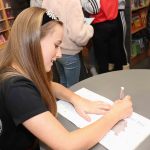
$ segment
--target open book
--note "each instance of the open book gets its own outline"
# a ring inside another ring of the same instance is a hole
[[[108,149],[111,150],[132,150],[136,149],[136,147],[150,135],[150,120],[134,112],[131,117],[121,121],[116,124],[104,137],[100,142],[100,143]],[[80,128],[84,127],[102,117],[102,115],[89,114],[89,115],[91,118],[91,122],[88,122],[78,115],[74,108],[71,104],[61,100],[60,100],[57,102],[58,112],[59,113],[66,118],[76,125],[76,126]],[[83,88],[79,90],[75,93],[83,97],[93,100],[100,100],[112,104],[113,102],[105,97],[104,97],[93,92],[85,88]]]

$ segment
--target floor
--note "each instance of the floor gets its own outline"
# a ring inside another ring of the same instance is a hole
[[[150,69],[150,57],[147,57],[147,58],[137,64],[130,69]]]

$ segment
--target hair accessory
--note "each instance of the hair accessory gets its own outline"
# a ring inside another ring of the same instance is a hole
[[[54,20],[58,20],[58,16],[57,18],[54,13],[52,11],[48,10],[47,12],[46,10],[46,14],[51,18]]]
[[[50,10],[49,10],[45,12],[43,16],[43,18],[42,25],[50,21],[54,20],[58,21],[59,20],[58,17],[56,17],[54,13]]]

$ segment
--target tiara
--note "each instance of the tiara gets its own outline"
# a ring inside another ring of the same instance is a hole
[[[47,10],[49,11],[46,11],[46,13],[48,16],[54,20],[58,20],[58,16],[57,18],[56,16],[51,10]]]
[[[43,25],[48,22],[54,20],[59,21],[58,17],[50,10],[48,10],[44,13],[43,17],[42,24]]]

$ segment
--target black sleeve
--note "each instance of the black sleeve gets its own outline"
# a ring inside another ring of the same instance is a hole
[[[11,116],[16,125],[18,125],[25,121],[26,120],[30,119],[30,118],[48,110],[40,95],[40,94],[36,88],[31,81],[27,80],[20,80],[13,82],[13,83],[6,92],[6,97],[5,101],[6,103],[6,107],[8,111],[8,112]]]

